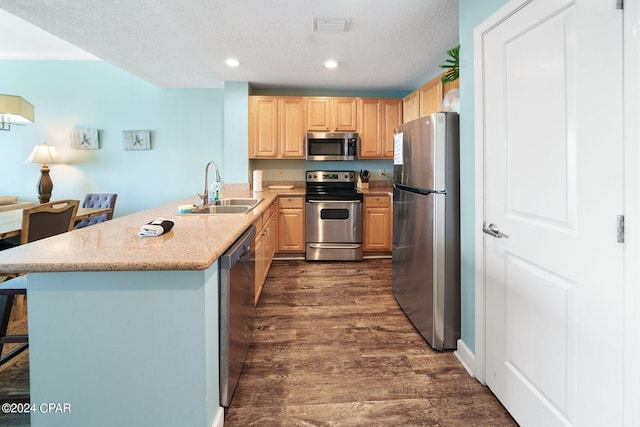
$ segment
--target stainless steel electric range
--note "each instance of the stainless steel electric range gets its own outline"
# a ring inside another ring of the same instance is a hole
[[[355,261],[362,260],[363,254],[363,229],[362,225],[363,211],[363,196],[356,188],[356,173],[352,171],[306,171],[306,204],[305,217],[306,259],[310,261]]]

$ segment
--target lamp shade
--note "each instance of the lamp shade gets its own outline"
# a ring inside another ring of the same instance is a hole
[[[26,159],[24,163],[46,164],[53,163],[62,163],[62,160],[58,154],[54,146],[44,143],[45,144],[36,145],[33,150],[29,157]]]
[[[21,97],[20,96],[6,95],[0,95],[0,123],[15,124],[19,124],[34,123],[34,106]]]

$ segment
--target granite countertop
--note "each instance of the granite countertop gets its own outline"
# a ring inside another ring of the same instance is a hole
[[[387,183],[385,182],[381,183],[375,182],[376,183],[371,182],[369,188],[363,188],[365,189],[358,188],[358,190],[366,196],[368,195],[383,196],[387,196],[393,193],[393,187],[391,183]]]
[[[256,197],[265,199],[248,213],[221,215],[177,215],[178,205],[199,203],[198,197],[191,197],[139,212],[0,252],[0,271],[7,272],[131,271],[178,270],[203,270],[211,266],[275,199],[279,195],[304,195],[304,188],[295,188],[291,190],[263,191],[255,194],[250,191],[228,191],[223,188],[222,197]],[[141,226],[158,217],[176,220],[173,229],[167,233],[157,237],[137,237]]]

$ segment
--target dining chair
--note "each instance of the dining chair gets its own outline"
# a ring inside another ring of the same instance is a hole
[[[117,197],[117,194],[113,193],[87,193],[82,202],[81,207],[86,208],[111,208],[111,213],[100,215],[81,220],[75,226],[75,228],[81,228],[92,225],[112,219]]]
[[[23,210],[22,225],[20,239],[20,244],[25,244],[73,230],[74,220],[79,204],[79,200],[61,200],[43,204]],[[12,359],[28,348],[28,335],[7,335],[7,330],[14,301],[16,295],[26,295],[26,277],[23,273],[15,277],[8,275],[9,279],[0,284],[0,366]],[[22,343],[22,345],[2,356],[3,346],[8,343]]]
[[[24,244],[73,230],[75,217],[79,206],[79,200],[61,200],[52,202],[41,204],[32,208],[23,210],[23,213],[20,244]]]

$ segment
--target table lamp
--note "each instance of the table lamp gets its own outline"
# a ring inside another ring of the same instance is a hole
[[[27,163],[42,164],[40,177],[37,184],[38,196],[40,203],[46,203],[50,201],[52,191],[53,187],[53,183],[49,175],[50,170],[47,163],[61,163],[61,159],[58,154],[54,146],[44,143],[45,144],[36,145],[30,155],[24,162]]]

